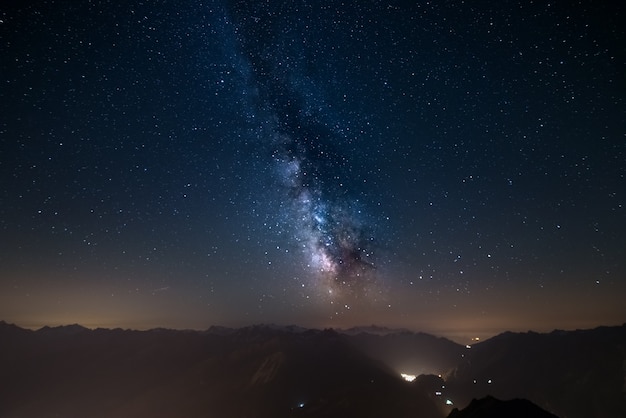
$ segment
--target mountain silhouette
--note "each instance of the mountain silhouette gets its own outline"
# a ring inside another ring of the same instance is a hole
[[[541,418],[558,418],[558,417],[540,408],[529,401],[524,399],[515,399],[507,401],[502,401],[489,396],[479,400],[473,399],[469,405],[462,410],[454,409],[447,418]]]
[[[614,418],[626,416],[626,326],[546,333],[504,333],[468,348],[443,338],[421,333],[372,327],[348,330],[314,330],[293,326],[259,325],[241,328],[212,327],[205,331],[96,329],[92,330],[76,325],[27,330],[0,320],[0,417],[16,418],[56,416],[69,417],[118,418],[148,416],[157,418],[218,416],[223,417],[377,417],[381,416],[443,418],[452,413],[451,418],[496,416],[498,410],[535,411],[524,399],[557,416],[571,418],[603,417]],[[407,375],[416,375],[410,383],[402,379],[401,374]]]
[[[46,328],[35,332],[4,324],[0,328],[0,367],[3,384],[0,393],[0,416],[25,418],[48,416],[79,417],[207,417],[273,417],[306,416],[317,417],[358,416],[369,417],[382,416],[443,418],[444,414],[429,396],[401,379],[397,373],[382,363],[367,356],[347,341],[348,337],[331,330],[294,332],[262,326],[244,328],[225,333],[162,330],[140,331],[96,329],[92,331],[75,327]]]
[[[507,332],[475,345],[465,353],[463,360],[446,378],[447,387],[458,402],[466,405],[471,399],[492,395],[500,399],[524,398],[557,415],[570,418],[581,418],[596,417],[611,418],[626,417],[626,325],[614,327],[600,327],[592,330],[558,331],[542,334],[533,332],[521,333]]]

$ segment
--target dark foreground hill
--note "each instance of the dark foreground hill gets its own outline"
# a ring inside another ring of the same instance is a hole
[[[554,415],[540,408],[529,401],[524,399],[515,399],[507,401],[502,401],[489,396],[479,400],[474,399],[467,407],[462,410],[454,409],[450,414],[448,418],[538,418],[559,418]]]

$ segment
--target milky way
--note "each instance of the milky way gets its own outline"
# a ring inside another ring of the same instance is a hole
[[[30,326],[80,322],[85,325],[122,327],[238,325],[265,322],[337,327],[371,323],[415,329],[520,330],[622,323],[625,315],[626,191],[626,116],[624,6],[618,2],[434,1],[389,2],[247,1],[128,1],[64,2],[45,0],[38,2],[11,2],[0,13],[0,188],[0,318]]]
[[[375,266],[373,254],[371,250],[374,238],[367,234],[367,225],[362,224],[360,211],[350,206],[348,202],[340,203],[327,199],[322,187],[307,179],[309,175],[298,158],[287,160],[277,158],[277,163],[283,175],[283,180],[289,188],[289,215],[294,226],[294,239],[298,244],[307,259],[306,266],[319,276],[321,286],[325,286],[330,294],[339,290],[357,294],[366,293],[374,277]]]
[[[342,144],[351,141],[342,134],[342,127],[346,122],[330,116],[329,107],[307,68],[315,64],[298,52],[298,45],[307,45],[306,33],[286,33],[282,27],[277,30],[268,21],[282,19],[280,12],[265,10],[270,7],[258,5],[257,10],[235,9],[238,47],[241,52],[239,62],[248,84],[248,113],[259,116],[263,121],[256,130],[262,148],[268,150],[266,157],[271,158],[281,191],[277,196],[276,207],[281,207],[278,223],[304,260],[303,265],[314,278],[314,283],[319,291],[332,299],[336,297],[363,298],[380,296],[380,288],[377,284],[377,258],[375,252],[374,228],[364,206],[350,189],[355,182],[351,166],[355,159],[342,153]],[[301,19],[296,22],[282,22],[281,25],[302,24]]]

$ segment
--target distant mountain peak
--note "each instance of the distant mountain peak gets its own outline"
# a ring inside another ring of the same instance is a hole
[[[373,325],[367,326],[358,326],[345,329],[338,330],[339,333],[350,335],[356,335],[361,333],[377,335],[384,335],[404,333],[412,333],[408,330],[403,328],[391,328],[383,326]]]
[[[69,325],[64,325],[53,327],[45,326],[37,330],[36,333],[41,334],[46,334],[69,335],[73,335],[87,331],[91,330],[79,324],[71,324]]]
[[[1,320],[0,321],[0,330],[16,332],[32,332],[29,330],[27,330],[20,327],[14,324],[6,322],[7,321]]]

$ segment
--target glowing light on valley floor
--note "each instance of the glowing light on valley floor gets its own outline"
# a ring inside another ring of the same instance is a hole
[[[414,381],[416,379],[416,375],[407,374],[403,373],[401,373],[402,378],[407,381],[410,382]]]

